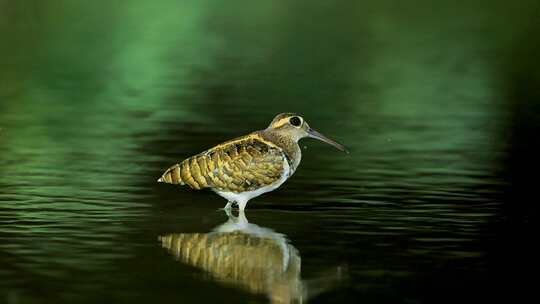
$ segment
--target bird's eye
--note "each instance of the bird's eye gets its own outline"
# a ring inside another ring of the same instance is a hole
[[[299,117],[295,116],[293,117],[291,117],[289,121],[290,124],[296,127],[299,127],[302,123],[301,119]]]

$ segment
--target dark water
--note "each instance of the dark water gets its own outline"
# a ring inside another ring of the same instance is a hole
[[[534,1],[455,4],[453,0],[440,2],[352,1],[121,1],[112,3],[104,1],[0,1],[0,303],[217,303],[311,302],[316,303],[404,303],[479,302],[506,297],[516,299],[532,292],[527,276],[534,264],[535,180],[526,176],[538,168],[539,93],[539,7]],[[302,113],[312,126],[346,145],[351,152],[348,156],[318,142],[302,141],[303,159],[297,174],[278,190],[250,201],[244,218],[230,219],[219,209],[226,201],[209,191],[194,191],[154,182],[169,165],[225,140],[265,127],[276,113],[291,111]]]

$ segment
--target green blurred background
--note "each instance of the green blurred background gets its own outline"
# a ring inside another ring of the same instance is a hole
[[[313,302],[446,302],[527,295],[530,285],[515,278],[534,261],[530,241],[536,222],[535,194],[540,116],[540,2],[534,1],[176,1],[0,1],[0,303],[68,303],[140,302],[173,300],[187,303],[225,299],[231,302],[266,302],[266,298],[214,282],[197,269],[177,262],[158,246],[156,236],[173,232],[207,232],[226,219],[214,210],[226,203],[210,192],[195,193],[153,183],[166,167],[227,139],[265,127],[277,112],[300,112],[313,127],[348,146],[352,153],[345,156],[315,142],[302,141],[304,160],[294,178],[278,191],[254,200],[248,207],[248,220],[287,235],[302,257],[302,276],[309,278],[336,265],[347,265],[349,280],[315,298]]]

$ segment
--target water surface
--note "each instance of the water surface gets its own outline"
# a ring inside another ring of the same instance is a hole
[[[538,6],[529,0],[513,6],[505,2],[471,3],[460,7],[449,1],[412,5],[407,2],[291,1],[254,2],[202,1],[39,2],[0,2],[0,302],[5,303],[216,303],[282,303],[306,301],[317,303],[395,303],[466,302],[496,298],[508,291],[507,272],[529,265],[530,224],[535,214],[526,199],[533,184],[522,175],[536,157],[533,136],[538,128],[538,63],[534,60],[540,45],[537,34]],[[277,112],[300,112],[313,127],[350,148],[349,155],[318,142],[302,140],[303,160],[295,175],[280,189],[250,201],[244,218],[230,218],[220,209],[226,201],[209,191],[194,191],[154,182],[168,166],[225,140],[265,127]],[[525,284],[518,295],[528,290]]]

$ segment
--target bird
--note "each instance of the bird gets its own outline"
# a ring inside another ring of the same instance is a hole
[[[168,233],[158,237],[161,246],[174,256],[177,261],[190,265],[205,271],[209,277],[221,284],[241,289],[254,294],[267,295],[271,303],[298,303],[300,299],[307,298],[306,284],[310,282],[301,279],[301,258],[298,250],[290,243],[285,235],[268,228],[249,223],[244,213],[240,212],[238,217],[230,216],[227,222],[215,228],[210,233]]]
[[[239,210],[243,211],[250,200],[262,194],[275,190],[294,174],[301,161],[301,150],[297,142],[303,138],[314,138],[331,145],[343,152],[348,152],[344,146],[328,138],[309,126],[303,117],[294,113],[281,113],[274,118],[266,129],[261,130],[227,141],[186,159],[168,168],[157,181],[163,183],[179,185],[186,185],[193,189],[198,190],[208,188],[227,200],[227,203],[223,209],[230,209],[234,203],[238,206]]]
[[[206,272],[208,278],[214,279],[217,283],[246,291],[256,295],[266,295],[271,303],[302,303],[322,293],[338,287],[340,283],[347,279],[347,269],[343,266],[332,267],[323,272],[319,272],[316,276],[308,279],[304,278],[301,273],[301,258],[299,250],[293,246],[286,235],[248,221],[246,214],[240,211],[237,217],[227,212],[228,221],[218,226],[208,233],[193,232],[169,233],[158,236],[159,244],[179,262],[198,268]]]

